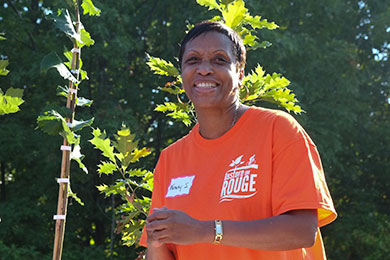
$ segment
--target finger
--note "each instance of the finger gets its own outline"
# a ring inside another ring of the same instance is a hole
[[[169,209],[165,206],[161,207],[163,208],[153,208],[153,212],[158,211],[168,210]]]
[[[169,227],[169,220],[168,222],[165,218],[164,220],[157,220],[150,222],[146,223],[146,230],[149,231],[155,231],[165,229]]]
[[[161,230],[156,230],[152,232],[151,231],[151,235],[152,239],[160,242],[163,243],[163,241],[167,241],[171,235],[170,236],[171,232],[169,230],[165,229]]]
[[[168,218],[171,214],[171,210],[164,209],[158,209],[157,211],[153,210],[154,212],[147,217],[147,222],[151,222],[156,220],[160,220]]]

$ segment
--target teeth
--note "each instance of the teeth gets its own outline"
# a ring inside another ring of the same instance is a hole
[[[195,86],[197,87],[202,88],[211,88],[216,86],[216,84],[214,83],[209,83],[201,82],[203,83],[199,83]]]

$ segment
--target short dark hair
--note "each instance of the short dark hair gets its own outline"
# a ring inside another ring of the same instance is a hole
[[[238,64],[239,68],[244,68],[246,60],[246,50],[242,38],[238,34],[238,33],[226,25],[220,22],[212,21],[204,21],[197,24],[187,33],[182,42],[180,46],[179,57],[180,68],[181,68],[183,55],[186,47],[187,43],[202,34],[209,32],[217,32],[225,35],[231,40],[232,44],[232,50]]]

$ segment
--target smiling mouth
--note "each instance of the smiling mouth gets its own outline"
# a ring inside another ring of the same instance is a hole
[[[216,83],[212,83],[206,82],[208,83],[204,82],[199,83],[195,84],[195,87],[205,89],[210,89],[216,87],[217,85]]]

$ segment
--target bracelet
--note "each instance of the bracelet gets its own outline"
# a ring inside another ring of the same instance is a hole
[[[220,220],[215,220],[215,235],[214,242],[212,243],[216,244],[220,244],[223,237],[222,221]]]

